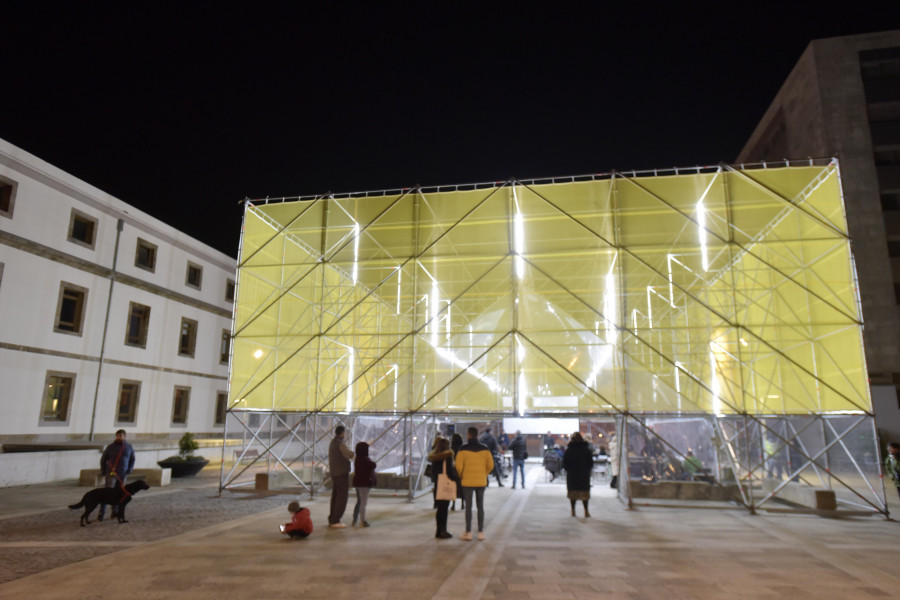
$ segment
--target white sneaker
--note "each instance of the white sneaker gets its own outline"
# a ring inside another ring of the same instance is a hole
[[[466,532],[460,536],[460,539],[465,541],[469,541],[473,540],[471,532]]]
[[[485,534],[482,532],[478,532],[477,539],[480,541],[482,541],[486,539]]]
[[[329,524],[329,528],[336,529],[340,529],[347,528],[345,527],[347,526],[340,522]]]

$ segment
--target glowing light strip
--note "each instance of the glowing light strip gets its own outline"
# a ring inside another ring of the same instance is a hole
[[[359,231],[360,233],[359,223],[355,224],[353,229],[354,241],[354,259],[352,273],[352,283],[355,285],[358,279],[358,264],[359,242]]]
[[[701,252],[702,265],[704,272],[708,271],[709,264],[708,261],[707,240],[706,223],[706,211],[703,203],[703,199],[702,199],[696,203],[696,208],[698,223],[698,234]]]
[[[346,408],[347,412],[352,412],[354,399],[353,394],[353,385],[355,365],[355,351],[353,347],[348,347],[348,368],[349,366],[347,382],[348,385],[347,390]]]
[[[431,296],[429,301],[429,305],[431,314],[431,321],[430,325],[431,333],[431,345],[437,348],[438,344],[437,338],[438,330],[439,295],[438,281],[434,280],[433,279]]]
[[[610,344],[616,343],[617,335],[617,331],[613,320],[617,314],[616,301],[616,292],[615,277],[613,273],[608,273],[606,276],[603,306],[603,313],[606,319],[606,342]]]
[[[402,275],[402,271],[399,266],[395,268],[398,272],[397,289],[396,314],[399,315],[400,313],[401,289]]]
[[[393,364],[391,369],[394,373],[393,398],[393,407],[396,411],[397,407],[397,403],[399,382],[399,364]]]
[[[519,208],[515,184],[512,189],[515,210],[514,219],[514,238],[515,264],[516,274],[519,279],[524,278],[524,259],[523,259],[525,239],[524,234],[524,220]]]
[[[708,271],[709,264],[708,259],[706,221],[706,210],[704,205],[704,201],[710,190],[721,172],[721,168],[719,168],[707,187],[704,191],[696,205],[697,218],[698,222],[698,236],[701,248],[701,253],[702,265],[704,272]]]
[[[498,383],[493,379],[484,375],[474,367],[470,366],[464,361],[455,356],[452,352],[445,348],[435,347],[436,354],[445,359],[452,364],[470,373],[487,384],[492,391],[496,391],[501,388]]]
[[[680,385],[680,381],[679,372],[682,367],[681,362],[677,361],[675,363],[675,367],[674,371],[676,392],[681,393]]]
[[[447,308],[445,319],[445,337],[448,342],[451,336],[451,315],[452,305],[450,300],[446,300]]]
[[[590,388],[593,386],[600,371],[610,359],[612,355],[613,347],[611,346],[605,346],[598,351],[600,352],[593,366],[592,370],[585,381],[586,388]]]
[[[515,399],[515,414],[519,417],[522,413],[523,398],[527,395],[525,375],[524,372],[520,372],[519,379],[519,383],[517,393]]]
[[[717,367],[717,363],[714,350],[712,349],[716,342],[710,342],[710,348],[709,352],[711,373],[710,376],[710,386],[712,393],[712,410],[714,414],[721,415],[721,406],[719,382],[716,372]]]

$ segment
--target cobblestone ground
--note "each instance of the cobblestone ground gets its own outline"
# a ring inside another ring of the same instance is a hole
[[[86,527],[79,526],[79,517],[82,511],[65,508],[0,520],[0,583],[10,581],[27,575],[124,549],[131,546],[151,542],[249,515],[287,506],[289,496],[226,492],[219,498],[216,486],[167,490],[152,494],[146,492],[136,495],[127,508],[128,523],[120,524],[114,520],[94,521]],[[77,502],[88,488],[72,487],[60,501],[62,506]],[[96,519],[96,509],[91,518]]]

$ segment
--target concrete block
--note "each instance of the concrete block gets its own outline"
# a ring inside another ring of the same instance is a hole
[[[652,483],[640,481],[631,481],[632,496],[638,498],[648,498],[678,500],[697,500],[728,501],[737,500],[741,497],[738,485],[712,485],[706,482],[694,481],[659,481]]]
[[[298,486],[297,478],[307,484],[312,483],[314,470],[313,466],[304,466],[292,469],[291,472],[283,470],[272,472],[270,477],[269,484],[271,489],[276,489],[289,488]],[[320,466],[315,466],[315,482],[320,483],[324,480],[324,468]]]
[[[797,482],[791,481],[779,490],[775,497],[790,503],[809,508],[821,510],[833,510],[837,508],[835,491],[810,486]],[[783,482],[777,479],[762,479],[762,491],[767,495]]]
[[[269,490],[269,473],[257,473],[255,476],[255,489],[263,491]]]

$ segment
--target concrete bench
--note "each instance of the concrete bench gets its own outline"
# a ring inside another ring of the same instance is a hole
[[[792,481],[789,482],[776,493],[774,497],[790,503],[809,508],[820,510],[836,510],[837,506],[835,491],[813,487]],[[767,495],[780,484],[781,480],[768,478],[762,480],[763,491]]]
[[[128,476],[126,481],[129,482],[141,479],[151,486],[156,487],[168,486],[171,482],[171,469],[167,468],[135,468]],[[105,477],[99,469],[81,469],[79,479],[79,486],[102,487],[105,483]]]
[[[308,484],[312,483],[313,472],[313,468],[307,465],[294,468],[293,472],[297,477],[283,470],[270,473],[255,473],[255,489],[260,490],[270,490],[288,488],[293,487],[298,485],[297,478]],[[316,482],[322,482],[325,472],[324,467],[318,465],[315,469],[316,477]]]
[[[234,459],[236,463],[240,461],[241,463],[246,462],[251,462],[259,457],[259,450],[254,448],[250,448],[245,451],[237,449],[233,451]]]
[[[692,500],[729,501],[740,499],[740,491],[737,485],[712,485],[706,482],[694,481],[663,480],[655,482],[633,481],[629,483],[633,497],[640,498],[675,500]]]

